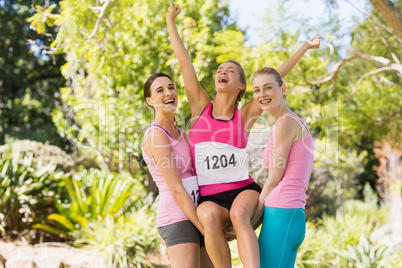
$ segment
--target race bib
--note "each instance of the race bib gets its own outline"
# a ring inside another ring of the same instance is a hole
[[[214,184],[234,182],[245,180],[249,178],[248,169],[248,157],[245,149],[241,149],[224,143],[208,142],[195,144],[195,161],[199,186]]]
[[[199,188],[197,178],[197,176],[191,176],[193,177],[183,178],[182,181],[183,185],[186,190],[192,199],[196,207],[198,206],[199,196]]]

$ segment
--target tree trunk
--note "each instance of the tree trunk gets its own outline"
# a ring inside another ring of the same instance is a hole
[[[371,3],[375,9],[379,11],[379,12],[385,19],[389,24],[390,26],[395,32],[400,39],[402,39],[402,14],[401,10],[397,7],[396,7],[392,1],[388,0],[370,0]]]
[[[152,200],[150,201],[154,202],[158,194],[158,189],[153,179],[151,174],[149,172],[147,168],[147,176],[146,181],[147,193],[152,193]]]

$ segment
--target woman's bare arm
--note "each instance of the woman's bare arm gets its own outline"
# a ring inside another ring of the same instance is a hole
[[[175,22],[175,19],[181,12],[179,5],[176,5],[172,2],[168,10],[166,17],[166,19],[169,35],[173,50],[179,62],[183,78],[185,90],[192,112],[192,116],[198,116],[210,102],[209,97],[199,83],[195,70],[190,58],[189,54],[184,45],[182,40],[179,35]]]

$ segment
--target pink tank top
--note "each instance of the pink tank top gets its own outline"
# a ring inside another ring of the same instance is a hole
[[[283,115],[295,117],[300,126],[300,122],[305,126],[308,131],[308,136],[301,140],[294,142],[291,146],[285,170],[282,178],[278,184],[267,197],[265,201],[265,206],[281,208],[305,208],[306,200],[306,192],[313,167],[314,156],[313,155],[313,144],[311,135],[306,124],[297,116],[290,113]],[[264,158],[264,163],[268,169],[270,164],[269,160],[274,144],[274,136],[272,133],[263,154]]]
[[[148,169],[159,190],[160,199],[157,211],[157,227],[169,225],[170,224],[188,219],[182,211],[173,196],[168,187],[156,162],[154,157],[148,156],[142,146],[142,150],[144,161],[147,163]],[[179,140],[173,139],[166,130],[157,125],[151,125],[144,135],[144,139],[150,131],[155,130],[164,132],[168,137],[172,147],[172,151],[176,166],[181,174],[182,181],[195,175],[191,158],[190,148],[183,134],[183,130],[177,130],[180,132],[180,136]]]
[[[248,139],[244,129],[239,110],[236,108],[232,119],[227,121],[220,120],[213,118],[212,113],[213,105],[211,102],[201,114],[194,125],[189,129],[190,144],[194,168],[197,174],[201,196],[211,195],[243,187],[255,181],[248,175],[248,159],[245,150]]]

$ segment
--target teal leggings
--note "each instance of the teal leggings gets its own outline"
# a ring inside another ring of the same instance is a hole
[[[304,239],[306,226],[304,209],[299,208],[295,209],[288,209],[269,207],[265,206],[261,232],[258,241],[259,241],[260,255],[260,263],[262,268],[267,268],[294,267],[297,251]]]

